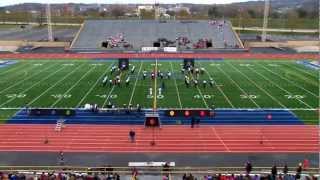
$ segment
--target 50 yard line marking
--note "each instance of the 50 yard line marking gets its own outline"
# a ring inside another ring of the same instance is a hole
[[[274,97],[263,88],[261,87],[256,83],[252,80],[246,75],[237,68],[236,67],[231,64],[233,63],[229,63],[225,62],[228,64],[234,69],[239,72],[243,76],[252,83],[259,89],[266,94],[272,99],[273,99],[273,101],[277,102],[279,105],[286,109],[289,109],[284,105],[279,101],[279,100]]]
[[[91,69],[87,71],[77,82],[73,84],[74,85],[70,87],[63,95],[64,95],[68,94],[71,90],[79,84],[83,78],[84,78],[93,71],[96,67],[95,65],[94,67],[90,68]],[[53,103],[50,107],[52,108],[53,107],[57,104],[62,100],[62,97],[60,98]]]
[[[47,76],[36,83],[29,87],[23,91],[18,94],[23,94],[36,86],[45,80],[46,80],[60,71],[65,67],[62,67],[57,70],[51,73]],[[13,98],[11,99],[10,99],[7,101],[1,104],[0,107],[1,107],[6,104],[16,99],[17,98]]]
[[[16,86],[30,79],[31,79],[44,71],[45,71],[50,68],[51,68],[51,66],[47,66],[47,68],[45,68],[40,71],[39,71],[32,75],[25,78],[24,78],[16,83],[15,83],[12,85],[0,91],[0,93],[1,93],[9,89],[11,89],[11,88]],[[32,68],[34,67],[30,68],[30,69],[34,69]]]
[[[100,80],[101,82],[101,80],[108,71],[113,64],[114,63],[111,63],[102,74],[97,80],[93,86],[89,89],[89,92],[88,90],[86,94],[85,94],[77,105],[77,107],[81,107],[80,106],[82,103],[86,98],[92,91],[97,85]]]
[[[219,86],[216,85],[216,82],[215,85],[221,93],[232,108],[236,108],[235,107],[228,97],[226,95]],[[213,79],[209,72],[205,69],[206,74],[210,77],[209,78]],[[200,68],[202,66],[201,62],[199,62]]]
[[[153,110],[156,111],[157,107],[157,78],[158,78],[157,74],[158,70],[157,69],[158,63],[158,59],[155,59],[155,63],[154,72],[155,76],[154,81],[154,97],[153,106]]]
[[[85,64],[83,64],[79,66],[73,70],[68,73],[67,74],[66,76],[55,83],[50,87],[47,89],[37,97],[31,101],[27,104],[28,106],[35,102],[36,101],[46,93],[53,88],[58,84],[64,80],[72,74],[77,70]]]
[[[178,100],[181,110],[183,108],[180,97],[180,95],[177,84],[176,80],[176,76],[174,76],[174,81],[176,89],[176,91],[178,96]],[[170,60],[170,64],[172,72],[175,72],[173,68],[172,62]]]
[[[136,80],[133,88],[132,93],[130,97],[129,103],[128,104],[128,108],[132,102],[136,87],[139,77],[143,64],[143,59],[140,64],[140,66],[137,77],[136,76]]]

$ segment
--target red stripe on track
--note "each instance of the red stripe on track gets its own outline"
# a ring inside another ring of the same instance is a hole
[[[259,152],[297,152],[312,153],[319,152],[319,126],[305,126],[221,126],[204,126],[192,129],[188,126],[165,126],[161,129],[155,131],[156,142],[156,146],[149,146],[152,139],[152,131],[141,126],[114,126],[92,125],[68,125],[60,132],[54,131],[55,125],[13,125],[5,124],[0,126],[0,151],[20,151],[53,152],[61,151],[70,152],[115,152],[119,153],[132,152],[171,152],[180,153],[203,152],[227,152],[236,153]],[[137,133],[137,141],[133,144],[128,141],[128,133],[132,127]],[[49,144],[43,144],[46,138],[49,140]]]
[[[212,59],[216,58],[235,59],[296,59],[310,59],[319,60],[319,54],[263,54],[241,53],[236,53],[232,54],[232,53],[227,54],[215,53],[94,53],[84,54],[86,53],[81,54],[73,53],[33,53],[31,54],[25,53],[21,54],[0,54],[0,58],[26,59],[86,59],[105,58],[109,58],[113,59],[120,58],[129,58],[148,59],[153,58],[151,59],[160,58],[158,59],[165,58],[195,58],[195,59],[199,58]]]

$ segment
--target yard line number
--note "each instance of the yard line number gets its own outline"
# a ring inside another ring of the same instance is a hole
[[[108,98],[108,95],[106,94],[102,94],[104,95],[97,95],[95,96],[103,99],[104,99]],[[109,99],[117,99],[118,97],[118,95],[116,94],[112,94],[109,96]]]
[[[289,99],[303,99],[307,96],[303,95],[285,95],[285,97],[287,97]]]
[[[254,95],[250,94],[246,95],[242,94],[240,96],[241,99],[255,99],[259,98],[259,95]]]
[[[209,99],[213,98],[213,95],[209,95],[205,94],[207,95],[203,95],[204,100],[205,99]],[[194,99],[202,99],[202,96],[198,94],[196,94],[195,96],[194,94]]]
[[[5,96],[10,99],[13,98],[25,98],[26,96],[26,94],[9,94],[5,95]]]
[[[50,96],[56,99],[67,99],[72,97],[72,95],[70,94],[53,94]]]
[[[164,97],[164,95],[159,94],[158,96],[157,94],[157,99],[163,99]],[[152,95],[147,95],[147,98],[150,99],[154,98],[154,96]]]

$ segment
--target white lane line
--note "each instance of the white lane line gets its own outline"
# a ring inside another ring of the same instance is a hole
[[[277,76],[293,85],[294,86],[309,93],[310,94],[318,98],[319,98],[319,96],[304,88],[298,85],[292,81],[286,78],[281,76],[277,73],[276,73],[268,68],[267,68],[262,65],[258,65],[260,66],[266,70]]]
[[[45,80],[46,80],[60,71],[65,67],[62,67],[57,70],[51,73],[47,76],[36,83],[29,87],[23,91],[18,94],[23,94],[36,86],[41,83]],[[16,99],[16,97],[11,99],[10,99],[7,101],[1,104],[0,107],[1,107],[10,102]]]
[[[243,76],[253,84],[259,89],[269,96],[269,97],[279,104],[281,106],[286,109],[289,109],[284,105],[279,101],[279,100],[274,97],[263,88],[259,86],[259,85],[255,83],[256,82],[252,80],[246,75],[234,66],[233,67],[232,63],[228,64],[234,69],[239,72]]]
[[[222,145],[223,143],[224,148],[228,151],[226,152],[230,152],[230,150],[224,142],[220,136],[216,131],[215,127],[211,127],[211,129],[212,131],[219,140],[221,143]]]
[[[226,97],[226,95],[219,86],[218,87],[216,83],[215,84],[215,85],[217,88],[221,93],[232,108],[236,108],[235,107],[231,101],[228,97],[227,95]],[[208,69],[205,69],[205,71],[209,77],[209,78],[213,79],[215,78],[212,78],[211,74],[206,70]],[[200,62],[199,61],[200,66],[202,66]],[[216,82],[218,81],[214,81]]]
[[[268,81],[272,84],[274,85],[279,89],[285,92],[289,95],[292,95],[292,93],[278,85],[279,84],[275,83],[268,78],[263,75],[252,68],[250,67],[246,67],[257,74],[263,78]],[[296,99],[305,105],[310,108],[314,108],[308,104],[300,99]]]
[[[72,89],[78,85],[81,81],[83,79],[89,74],[97,67],[95,66],[91,68],[89,69],[91,70],[89,70],[83,75],[82,76],[77,82],[72,85],[74,86],[72,86],[64,93],[62,97],[58,98],[58,100],[57,100],[50,106],[51,108],[55,106],[57,104],[62,100],[64,95],[68,94]]]
[[[45,68],[40,71],[39,71],[36,73],[30,76],[28,76],[25,78],[24,78],[21,80],[2,90],[0,92],[1,93],[18,85],[26,81],[28,81],[28,80],[33,78],[44,71],[49,70],[47,69],[51,68],[51,66],[47,66],[47,68]],[[31,69],[33,69],[32,67]]]
[[[217,67],[223,74],[237,86],[244,94],[248,96],[251,101],[256,105],[256,107],[260,109],[261,107],[250,97],[248,93],[243,90],[238,83],[235,83],[237,82],[230,77],[232,76],[230,76],[225,72],[224,71],[222,68],[218,67]]]
[[[174,81],[176,89],[176,93],[177,91],[179,105],[182,110],[183,107],[181,101],[180,95],[176,80],[176,76],[174,76]],[[172,62],[170,60],[170,64],[172,72],[173,74],[175,72],[173,68]]]
[[[37,97],[31,101],[27,104],[28,106],[35,102],[36,101],[45,94],[53,88],[58,84],[63,81],[67,78],[77,70],[85,64],[83,64],[79,66],[78,67],[71,71],[61,79],[55,83],[50,87],[43,92]]]
[[[97,85],[108,71],[113,64],[112,62],[106,69],[105,73],[104,71],[103,73],[97,80],[93,86],[89,89],[89,92],[88,90],[86,94],[85,94],[77,105],[77,107],[81,107],[80,106],[87,97]]]
[[[134,86],[132,91],[128,105],[128,107],[131,105],[135,91],[137,83],[139,79],[139,77],[143,64],[143,59],[140,64],[140,66],[137,77],[136,78]]]

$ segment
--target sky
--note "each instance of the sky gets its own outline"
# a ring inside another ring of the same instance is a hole
[[[49,2],[50,3],[67,3],[71,2],[76,3],[103,3],[107,4],[114,3],[129,3],[127,2],[134,3],[150,3],[152,4],[156,2],[161,3],[187,3],[206,4],[219,4],[237,2],[249,1],[247,0],[45,0],[47,1],[39,0],[0,0],[0,6],[3,6],[15,4],[30,2],[39,3],[45,3]]]

